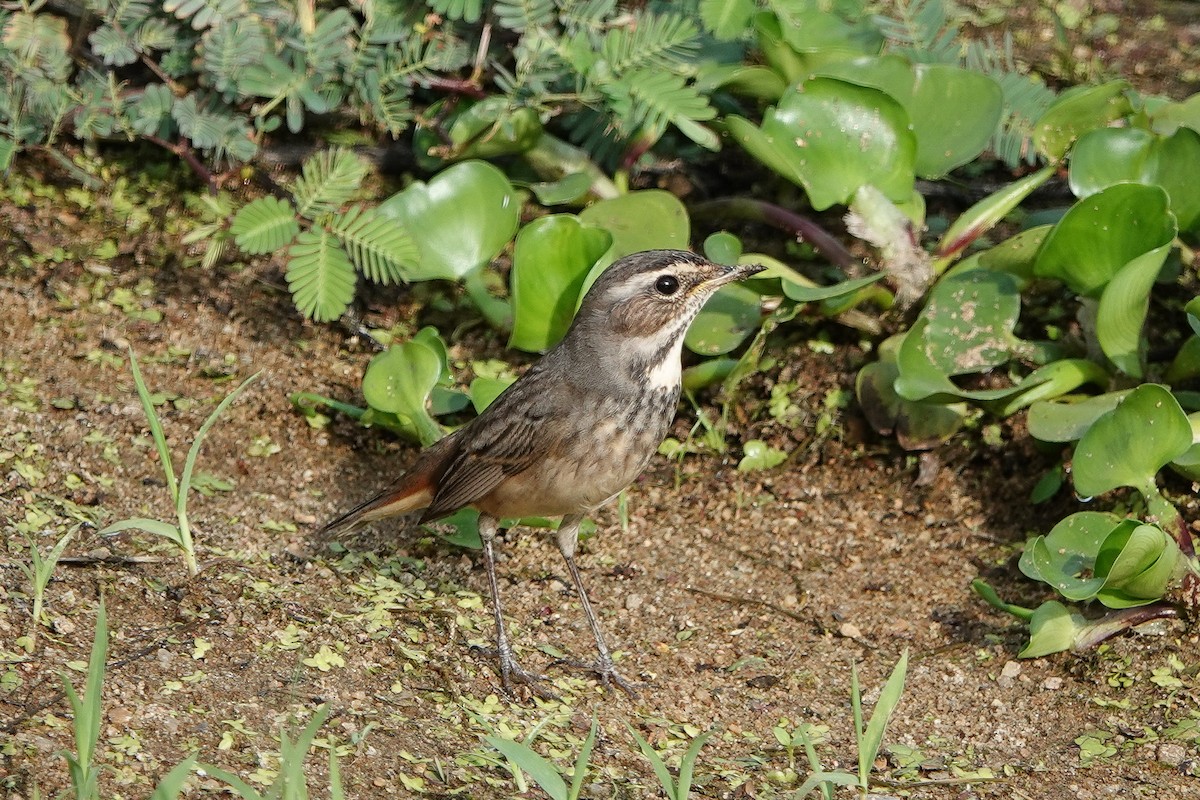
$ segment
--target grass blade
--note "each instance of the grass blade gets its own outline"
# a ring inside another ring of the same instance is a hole
[[[97,532],[99,536],[111,536],[127,530],[142,530],[166,538],[178,546],[182,546],[182,541],[178,527],[162,521],[149,518],[129,518],[109,525]]]
[[[167,482],[172,499],[178,503],[179,494],[178,485],[174,472],[171,456],[162,427],[153,403],[140,371],[133,349],[129,347],[129,362],[136,389],[154,441]]]
[[[196,755],[193,754],[168,772],[160,781],[151,796],[150,800],[177,800],[185,783],[197,761]]]
[[[203,442],[206,436],[219,417],[225,410],[249,384],[258,378],[261,371],[250,376],[222,400],[201,426],[197,432],[186,458],[184,468],[179,481],[179,490],[176,497],[176,512],[181,516],[185,515],[187,494],[189,489],[194,466]]]
[[[880,749],[886,727],[902,695],[907,672],[908,650],[905,649],[882,690],[862,738],[859,748],[860,775],[861,785],[865,790],[867,786],[867,778]]]
[[[640,736],[632,726],[626,723],[627,727],[637,742],[640,750],[644,756],[650,763],[665,793],[670,800],[678,800],[675,783],[662,759],[644,738]]]
[[[858,786],[859,782],[857,777],[847,772],[819,772],[811,775],[792,797],[799,799],[806,796],[819,786],[825,789],[834,785],[845,786]],[[824,791],[826,797],[832,796],[830,792]]]
[[[95,751],[103,712],[102,693],[108,648],[109,634],[105,604],[102,598],[98,608],[95,633],[91,654],[89,658],[85,692],[81,708],[85,712],[82,718],[77,717],[75,727],[78,756],[85,767],[90,767]],[[86,744],[82,741],[81,734],[86,737]]]
[[[524,743],[509,740],[493,735],[483,737],[489,744],[524,771],[554,800],[568,800],[568,790],[565,782],[555,766]]]
[[[714,733],[715,729],[710,730],[696,736],[685,753],[680,765],[680,770],[676,792],[676,800],[686,800],[689,796],[693,779],[694,767],[700,751],[710,736]]]
[[[583,743],[581,750],[574,764],[572,782],[567,796],[568,800],[577,800],[581,792],[583,781],[588,769],[591,754],[598,737],[598,721],[594,716],[588,736]]]
[[[330,800],[345,800],[345,796],[340,773],[340,768],[335,747],[331,746],[329,757],[329,790]]]
[[[855,740],[859,763],[859,786],[865,790],[868,784],[868,778],[872,765],[871,761],[864,762],[864,739],[865,735],[861,699],[861,689],[856,664],[852,664],[852,674],[851,697]]]
[[[823,766],[816,752],[814,743],[806,726],[802,725],[796,730],[803,744],[808,762],[813,775],[822,774],[824,771]],[[821,783],[822,793],[826,800],[832,800],[833,794],[832,785],[827,783]],[[801,798],[806,793],[797,793],[794,797]]]
[[[197,765],[200,770],[225,784],[243,800],[263,800],[262,796],[252,787],[236,775],[215,766],[201,763]]]

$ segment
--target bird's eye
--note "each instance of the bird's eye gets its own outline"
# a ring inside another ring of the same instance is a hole
[[[655,290],[665,296],[670,296],[677,292],[679,288],[679,281],[674,275],[662,275],[655,281]]]

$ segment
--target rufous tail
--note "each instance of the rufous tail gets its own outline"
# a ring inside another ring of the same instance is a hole
[[[323,526],[322,532],[345,532],[369,522],[418,510],[426,507],[432,501],[432,492],[428,481],[402,479],[378,495],[362,503]]]

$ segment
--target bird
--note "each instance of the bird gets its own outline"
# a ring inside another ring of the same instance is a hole
[[[684,250],[649,250],[626,255],[603,270],[586,293],[566,334],[477,417],[425,449],[406,472],[376,495],[326,524],[324,531],[339,532],[392,516],[421,511],[420,523],[435,521],[470,506],[479,512],[478,528],[491,596],[499,674],[504,689],[512,696],[514,681],[527,685],[536,693],[545,677],[519,666],[506,631],[496,571],[494,542],[501,520],[535,516],[562,518],[554,536],[594,639],[598,657],[593,664],[562,659],[557,662],[592,670],[605,685],[613,684],[635,697],[634,685],[617,671],[576,562],[579,529],[584,517],[618,495],[645,470],[673,421],[681,390],[681,356],[686,331],[705,303],[719,288],[764,270],[759,264],[721,265]]]

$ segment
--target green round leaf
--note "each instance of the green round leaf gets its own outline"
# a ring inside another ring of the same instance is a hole
[[[1088,131],[1106,126],[1111,122],[1128,114],[1132,109],[1127,94],[1130,85],[1121,79],[1098,86],[1076,88],[1062,93],[1056,101],[1039,119],[1034,128],[1033,141],[1038,152],[1055,161],[1062,158],[1075,140]]]
[[[761,440],[754,439],[745,442],[743,450],[744,454],[737,467],[738,471],[747,472],[770,469],[786,461],[787,453],[776,448],[771,447]]]
[[[1080,295],[1097,296],[1119,270],[1135,258],[1171,242],[1176,234],[1175,220],[1168,212],[1168,197],[1160,187],[1137,184],[1117,184],[1079,201],[1069,210],[1047,236],[1034,263],[1034,274],[1059,279]]]
[[[1070,612],[1064,605],[1056,601],[1047,601],[1035,610],[1029,624],[1030,632],[1030,640],[1017,656],[1021,658],[1034,658],[1071,649],[1077,636],[1087,627],[1087,621],[1079,614]]]
[[[544,351],[561,339],[571,324],[584,282],[591,268],[609,248],[613,238],[606,230],[598,226],[582,223],[574,215],[552,215],[537,219],[522,229],[516,239],[511,277],[514,324],[508,346],[532,352]]]
[[[1148,152],[1157,137],[1149,131],[1139,128],[1102,128],[1090,131],[1081,136],[1071,153],[1069,172],[1069,184],[1073,193],[1080,198],[1088,196],[1118,183],[1149,182],[1144,180]]]
[[[979,265],[987,269],[1005,272],[1013,275],[1023,282],[1032,278],[1033,267],[1039,248],[1053,226],[1041,225],[1023,231],[980,254]]]
[[[735,283],[720,288],[706,304],[687,331],[684,342],[688,349],[698,354],[709,356],[722,355],[735,349],[758,328],[761,318],[760,295],[748,288]]]
[[[1155,384],[1145,384],[1135,389],[1113,410],[1100,416],[1079,441],[1072,462],[1072,473],[1076,491],[1083,496],[1093,496],[1124,486],[1136,488],[1144,494],[1155,491],[1155,477],[1160,469],[1186,452],[1192,443],[1191,427],[1178,402],[1166,388]]]
[[[1050,584],[1066,598],[1076,601],[1092,599],[1105,583],[1103,576],[1084,577],[1091,575],[1101,546],[1116,528],[1126,525],[1132,529],[1137,523],[1124,521],[1114,514],[1098,512],[1078,512],[1062,520],[1045,536],[1038,536],[1027,543],[1019,563],[1020,570],[1029,578]]]
[[[726,231],[719,231],[706,238],[703,246],[703,250],[707,258],[715,263],[730,265],[737,265],[743,250],[742,242],[738,237]]]
[[[1069,176],[1072,191],[1082,197],[1092,194],[1117,183],[1130,182],[1161,186],[1166,191],[1181,231],[1200,231],[1200,134],[1188,128],[1181,128],[1169,136],[1159,136],[1139,128],[1104,128],[1086,133],[1072,150]]]
[[[372,359],[363,380],[362,390],[369,407],[383,412],[400,415],[411,420],[422,443],[427,445],[441,437],[441,429],[427,411],[429,398],[441,375],[441,362],[437,353],[426,344],[413,340],[403,344],[394,346]]]
[[[921,316],[929,322],[925,332],[925,342],[933,364],[944,374],[950,376],[980,372],[1002,365],[1010,359],[1015,338],[1013,332],[1020,313],[1020,298],[1014,277],[1006,273],[978,269],[947,276],[937,283],[930,294]]]
[[[1150,293],[1171,247],[1167,244],[1134,258],[1117,272],[1103,289],[1097,310],[1096,325],[1097,338],[1105,355],[1125,374],[1135,378],[1142,378],[1141,361],[1146,342],[1141,335],[1149,305]]]
[[[578,214],[581,221],[604,228],[612,235],[613,242],[610,254],[613,261],[635,252],[654,249],[687,249],[690,237],[690,224],[686,209],[678,198],[669,192],[657,189],[631,192],[615,198],[595,202]]]
[[[848,202],[862,185],[873,185],[895,202],[907,201],[913,192],[916,140],[910,128],[908,115],[897,101],[882,91],[835,79],[817,77],[787,91],[776,108],[766,110],[761,128],[733,115],[726,120],[735,139],[755,157],[787,179],[804,187],[815,210]]]
[[[1100,416],[1114,409],[1130,391],[1126,390],[1081,399],[1061,401],[1043,401],[1031,405],[1027,419],[1029,434],[1042,441],[1049,442],[1068,442],[1078,440]]]
[[[475,409],[476,413],[481,413],[514,382],[516,378],[481,376],[473,379],[469,387],[469,393],[471,402]]]
[[[878,52],[882,44],[882,37],[876,26],[864,15],[853,18],[837,14],[819,7],[815,4],[799,4],[778,5],[780,17],[782,38],[797,52],[816,57],[816,61],[841,60],[848,56],[869,55]]]
[[[856,379],[856,396],[869,423],[878,432],[885,435],[895,434],[901,446],[907,450],[924,450],[932,448],[948,439],[961,428],[967,407],[963,404],[947,404],[908,401],[897,394],[894,385],[899,373],[896,363],[897,347],[894,343],[898,337],[892,337],[880,346],[880,361],[868,364],[861,369]]]
[[[911,99],[915,80],[914,65],[906,58],[896,55],[883,55],[881,56],[860,56],[855,58],[836,61],[822,65],[814,72],[814,76],[831,78],[862,86],[880,90],[907,107],[907,101]]]
[[[1161,598],[1174,574],[1180,555],[1177,543],[1157,525],[1130,523],[1113,531],[1105,540],[1099,549],[1094,568],[1097,576],[1104,578],[1104,590],[1098,597],[1105,605],[1118,608],[1145,604]]]
[[[583,197],[591,187],[593,178],[585,172],[574,172],[564,176],[560,180],[529,184],[528,188],[533,191],[539,203],[546,206],[560,205],[574,202]]]
[[[709,386],[724,381],[738,365],[738,360],[733,358],[710,358],[702,361],[683,370],[682,377],[682,384],[685,392],[696,392]]]
[[[427,183],[416,182],[379,205],[379,213],[397,220],[413,235],[420,253],[419,263],[406,276],[408,280],[458,279],[490,262],[511,239],[518,227],[520,206],[512,185],[500,170],[482,161],[466,161],[447,168]]]
[[[982,152],[996,129],[1003,108],[1003,96],[999,84],[988,75],[945,64],[917,64],[913,67],[915,78],[909,99],[898,98],[912,120],[917,146],[915,169],[918,175],[925,178],[941,177],[954,168],[972,160]]]
[[[439,121],[449,141],[425,125],[417,125],[413,135],[413,148],[421,167],[432,170],[447,163],[467,159],[486,159],[528,151],[542,134],[542,126],[536,110],[526,107],[513,107],[508,97],[498,94],[473,102],[459,102],[447,119]],[[440,101],[426,111],[425,118],[437,119],[444,102]]]

